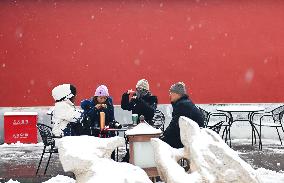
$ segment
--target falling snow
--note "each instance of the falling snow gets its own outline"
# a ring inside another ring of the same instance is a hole
[[[248,84],[249,83],[253,80],[254,74],[254,70],[252,69],[248,69],[245,74],[245,80]]]
[[[35,81],[34,80],[30,80],[30,84],[33,85],[35,84]]]
[[[192,25],[189,27],[189,31],[191,31],[195,29],[194,25]]]
[[[145,50],[141,49],[140,48],[139,55],[143,55],[144,51]]]
[[[139,59],[135,59],[134,62],[135,65],[139,66],[140,64],[140,60]]]
[[[52,82],[50,81],[48,81],[47,84],[50,88],[52,86]]]
[[[15,33],[17,38],[19,39],[23,37],[23,32],[21,28],[17,28]]]

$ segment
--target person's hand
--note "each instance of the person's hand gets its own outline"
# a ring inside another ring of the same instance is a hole
[[[98,109],[102,108],[102,104],[98,104],[94,107]]]
[[[103,108],[107,108],[107,104],[101,104],[102,109]]]
[[[137,99],[137,96],[132,96],[131,99],[135,99],[133,100]]]
[[[127,94],[134,94],[136,92],[131,89],[127,91]]]

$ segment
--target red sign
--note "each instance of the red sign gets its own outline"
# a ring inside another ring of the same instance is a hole
[[[7,143],[15,143],[19,141],[19,142],[24,143],[37,143],[37,126],[36,128],[37,120],[37,113],[33,112],[8,112],[4,113],[4,142]]]

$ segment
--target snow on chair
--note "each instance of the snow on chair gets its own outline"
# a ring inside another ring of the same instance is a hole
[[[45,153],[49,153],[49,158],[47,164],[45,168],[44,174],[45,176],[51,157],[51,155],[54,153],[58,153],[58,150],[56,146],[55,148],[55,142],[54,138],[62,138],[60,137],[54,136],[52,132],[52,128],[46,125],[39,123],[37,123],[37,127],[40,133],[40,135],[44,144],[43,152],[42,153],[39,164],[37,169],[36,174],[37,175],[41,164],[42,162],[43,157]]]

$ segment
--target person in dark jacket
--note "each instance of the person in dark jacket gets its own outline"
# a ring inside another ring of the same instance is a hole
[[[177,83],[173,84],[170,89],[170,98],[173,109],[172,115],[172,119],[169,125],[164,132],[161,137],[161,141],[162,140],[167,143],[171,146],[175,148],[182,148],[183,144],[182,143],[181,144],[179,123],[178,123],[180,116],[184,116],[189,118],[196,122],[199,126],[200,127],[204,127],[204,118],[201,112],[189,98],[187,94],[185,85],[182,81]]]
[[[81,108],[84,110],[83,113],[87,119],[88,120],[84,122],[90,124],[85,124],[83,125],[89,126],[94,129],[98,129],[100,126],[100,112],[104,112],[105,114],[105,126],[108,126],[115,121],[114,114],[114,109],[112,99],[109,95],[108,88],[104,85],[100,85],[96,90],[94,97],[93,97],[89,100],[83,100],[81,103]],[[96,131],[91,135],[98,136],[98,131],[94,130]]]
[[[153,96],[149,90],[149,84],[147,80],[146,79],[142,79],[137,82],[136,89],[136,91],[130,90],[129,90],[122,95],[121,104],[121,108],[124,110],[132,111],[132,114],[138,114],[138,120],[142,114],[145,118],[145,121],[152,125],[152,119],[156,110],[158,101],[156,96]]]

